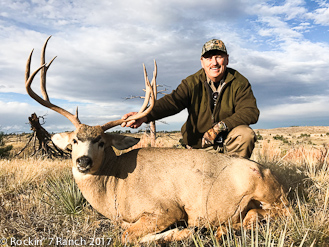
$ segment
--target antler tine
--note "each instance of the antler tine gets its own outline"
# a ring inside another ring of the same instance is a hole
[[[31,57],[32,59],[33,49],[27,61],[26,67],[25,78],[25,85],[27,92],[30,96],[32,98],[42,105],[55,111],[69,119],[74,125],[77,128],[81,123],[79,119],[78,118],[78,112],[76,109],[76,114],[74,115],[70,113],[64,109],[57,106],[51,103],[48,96],[46,89],[46,72],[51,64],[54,60],[56,58],[55,56],[47,66],[47,63],[46,65],[44,60],[47,43],[51,36],[49,36],[44,45],[42,50],[41,61],[42,65],[30,75]],[[31,85],[33,80],[35,76],[41,69],[41,91],[43,95],[44,99],[43,99],[39,96],[31,89]]]
[[[111,121],[103,125],[102,124],[102,129],[105,131],[111,128],[119,125],[123,123],[124,122],[128,122],[130,121],[139,119],[145,116],[150,113],[155,103],[155,97],[156,97],[154,93],[156,89],[156,78],[157,72],[156,67],[156,63],[154,60],[155,67],[153,75],[153,80],[152,78],[153,85],[150,84],[147,74],[146,69],[144,63],[143,65],[145,81],[146,88],[145,99],[140,111],[136,114],[127,118],[128,119],[122,119]],[[149,108],[146,108],[148,104],[149,104]]]
[[[46,47],[48,42],[51,37],[50,35],[45,42],[43,48],[42,47],[41,58],[41,65],[45,64],[45,66],[41,69],[40,80],[40,84],[41,92],[43,96],[44,100],[49,101],[49,98],[46,89],[46,74],[49,67],[52,62],[56,57],[54,57],[47,67],[45,60],[45,55]]]
[[[151,96],[150,84],[147,73],[145,66],[145,64],[143,64],[144,75],[145,83],[145,95],[143,104],[138,113],[142,113],[146,108],[149,102],[150,94]]]
[[[157,87],[156,83],[157,71],[157,65],[155,59],[154,61],[154,68],[153,77],[151,83],[151,84],[153,88],[155,99],[156,101],[157,97]]]
[[[30,76],[30,68],[31,60],[34,49],[33,48],[28,58],[26,66],[25,75],[25,82],[27,82]]]

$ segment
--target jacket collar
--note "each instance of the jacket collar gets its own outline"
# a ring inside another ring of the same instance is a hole
[[[225,80],[225,83],[229,83],[233,81],[235,78],[234,73],[235,75],[235,70],[234,70],[230,68],[228,66],[226,70],[227,72]]]

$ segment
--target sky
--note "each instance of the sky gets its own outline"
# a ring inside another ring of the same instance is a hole
[[[183,79],[201,69],[200,57],[203,44],[212,38],[220,39],[225,43],[229,54],[229,67],[236,69],[250,81],[260,112],[259,122],[251,127],[255,129],[264,129],[295,126],[327,126],[329,122],[329,2],[321,0],[290,0],[282,1],[238,0],[97,0],[0,0],[0,131],[7,133],[30,132],[28,117],[34,112],[39,116],[44,116],[44,127],[50,132],[58,132],[74,130],[72,123],[61,115],[40,105],[27,95],[24,84],[24,78],[26,62],[30,52],[34,49],[31,66],[32,72],[40,66],[40,56],[42,47],[47,37],[52,36],[48,43],[46,54],[46,62],[57,56],[47,72],[47,89],[51,102],[73,113],[78,105],[80,121],[89,125],[101,125],[109,121],[121,118],[126,113],[138,110],[143,102],[140,98],[126,99],[135,96],[143,95],[144,80],[142,67],[144,63],[151,78],[154,58],[157,62],[159,90],[165,90],[168,94],[177,87]],[[157,122],[157,130],[180,130],[188,115],[185,110],[176,115]],[[35,92],[40,94],[39,73],[34,80],[32,87]],[[111,130],[130,130],[118,127]],[[145,123],[140,129],[146,128]]]

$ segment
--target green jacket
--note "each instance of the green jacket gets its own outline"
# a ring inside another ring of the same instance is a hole
[[[204,133],[212,127],[214,123],[222,121],[226,124],[228,131],[239,125],[249,125],[258,122],[259,112],[256,104],[256,100],[253,94],[250,84],[247,79],[234,69],[227,68],[225,82],[218,98],[218,101],[213,111],[211,110],[212,102],[211,90],[208,85],[205,72],[202,68],[199,71],[183,80],[179,86],[170,94],[166,95],[157,101],[152,111],[147,117],[149,122],[176,114],[186,108],[188,111],[188,119],[182,127],[181,131],[184,143],[194,148],[201,148],[201,141]]]

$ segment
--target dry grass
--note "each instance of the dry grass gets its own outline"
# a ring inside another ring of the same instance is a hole
[[[262,147],[254,151],[253,158],[260,163],[270,168],[280,181],[288,190],[288,196],[294,209],[293,214],[284,220],[287,227],[287,238],[284,246],[289,246],[288,243],[300,243],[305,236],[305,246],[310,246],[314,241],[314,246],[329,246],[329,217],[328,210],[329,188],[329,178],[328,163],[329,145],[324,145],[316,147],[313,145],[294,145],[289,149],[281,149],[278,145],[274,145],[270,142],[263,142]],[[283,222],[275,222],[280,226],[279,229],[283,229]]]
[[[48,245],[55,246],[53,240],[85,240],[87,245],[93,240],[98,240],[98,246],[106,246],[105,241],[111,238],[111,246],[121,246],[120,241],[121,228],[117,225],[99,214],[86,203],[78,201],[77,210],[67,210],[64,203],[60,202],[59,195],[71,201],[72,194],[79,196],[72,178],[69,160],[17,159],[0,160],[0,239],[13,240],[40,240],[44,246]],[[328,206],[329,192],[328,157],[328,146],[322,144],[326,140],[318,140],[318,145],[307,145],[308,142],[288,145],[281,140],[276,140],[269,138],[282,133],[266,134],[262,132],[264,139],[258,143],[254,152],[252,158],[265,166],[269,167],[287,189],[289,198],[294,210],[290,216],[258,226],[254,231],[248,231],[244,229],[238,234],[229,229],[229,234],[219,243],[215,240],[211,231],[196,233],[192,240],[171,244],[170,246],[322,246],[329,246],[329,217]],[[173,147],[180,148],[179,142],[180,134],[163,134],[157,140],[157,147]],[[149,146],[149,140],[147,136],[143,136],[139,147]],[[288,132],[282,135],[286,138],[296,135]],[[322,137],[327,138],[326,134],[320,134],[316,138]],[[76,246],[82,242],[74,243],[70,246]],[[66,186],[73,189],[65,191]],[[64,242],[56,244],[64,246]]]
[[[70,160],[56,161],[28,159],[15,159],[13,160],[0,160],[0,235],[1,239],[7,239],[8,243],[12,240],[40,240],[45,246],[56,239],[61,240],[78,239],[82,238],[90,241],[89,238],[112,238],[112,243],[117,243],[120,230],[115,224],[113,224],[93,210],[89,205],[85,205],[81,214],[71,215],[60,211],[52,206],[49,197],[45,197],[45,191],[49,184],[49,176],[59,180],[64,176],[70,176],[73,184],[70,166]],[[47,198],[50,203],[46,203]]]

